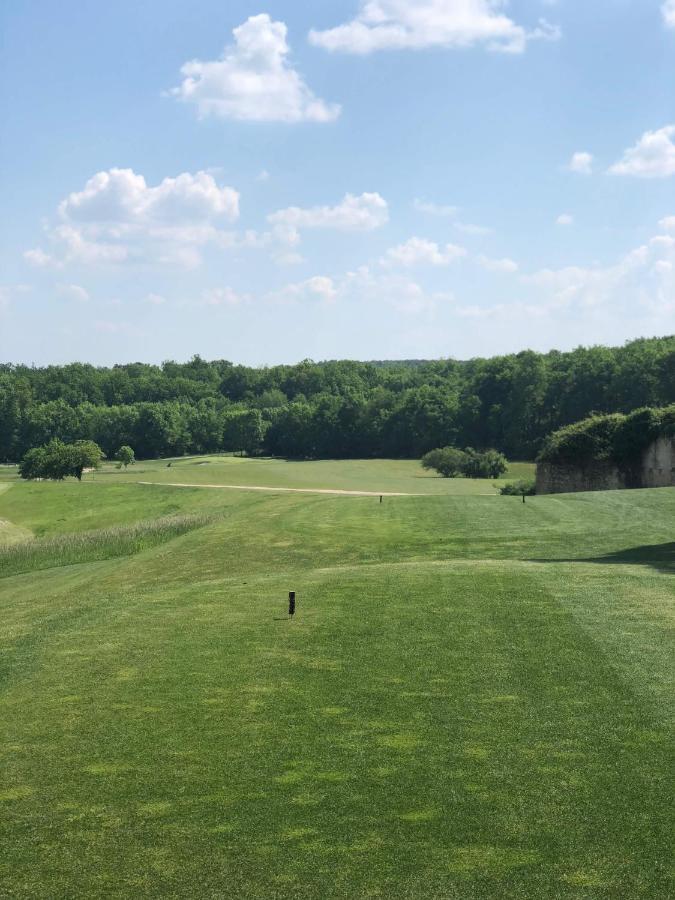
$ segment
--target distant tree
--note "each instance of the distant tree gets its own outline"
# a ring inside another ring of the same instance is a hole
[[[477,451],[472,448],[467,448],[464,452],[466,457],[463,469],[463,473],[466,477],[473,478],[497,478],[507,470],[508,466],[508,462],[505,456],[501,453],[495,450]]]
[[[54,480],[62,480],[66,477],[71,476],[81,480],[84,469],[95,469],[99,467],[103,456],[101,449],[92,441],[77,441],[72,444],[66,444],[57,439],[53,440],[39,448],[33,448],[26,453],[19,467],[19,473],[22,478],[27,479],[44,478]]]
[[[46,463],[46,447],[37,447],[28,450],[20,462],[18,471],[21,478],[28,480],[32,480],[45,477]]]
[[[422,458],[421,463],[424,468],[436,470],[439,474],[446,478],[456,477],[464,473],[464,469],[466,462],[466,454],[462,451],[456,448],[450,447],[445,447],[430,451]]]
[[[129,445],[125,445],[120,447],[116,455],[116,459],[119,463],[119,467],[124,466],[125,470],[129,464],[135,464],[135,454],[133,449]]]
[[[65,474],[74,476],[81,481],[82,476],[84,469],[95,469],[99,468],[104,455],[100,447],[94,441],[77,441],[71,445],[66,445],[65,459],[68,469]]]
[[[497,451],[491,450],[480,452],[470,447],[463,451],[453,447],[445,447],[433,450],[426,454],[421,461],[422,466],[427,469],[433,469],[446,478],[462,475],[469,478],[497,478],[507,470],[508,464],[505,456]]]
[[[223,444],[227,450],[238,451],[252,455],[260,450],[265,432],[265,424],[259,410],[242,408],[229,413],[225,416],[223,432]]]

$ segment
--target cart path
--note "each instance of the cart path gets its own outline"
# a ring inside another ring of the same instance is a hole
[[[402,497],[423,496],[427,495],[396,492],[343,490],[339,489],[301,488],[221,484],[175,483],[163,482],[139,481],[138,484],[176,487],[183,488],[203,488],[236,490],[278,492],[304,493],[334,495],[380,497]]]

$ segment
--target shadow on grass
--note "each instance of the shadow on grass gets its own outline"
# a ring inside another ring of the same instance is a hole
[[[532,559],[531,562],[548,563],[562,562],[569,563],[595,563],[607,565],[613,564],[634,565],[643,565],[651,567],[662,573],[675,574],[675,542],[656,545],[648,545],[631,548],[603,556],[582,558]]]

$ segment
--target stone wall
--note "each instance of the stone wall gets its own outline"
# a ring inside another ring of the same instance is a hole
[[[536,489],[538,494],[546,494],[638,488],[675,486],[675,438],[663,437],[654,442],[643,455],[641,464],[635,472],[625,474],[610,462],[592,462],[582,466],[577,466],[557,463],[541,462],[537,464]]]
[[[652,487],[675,486],[675,438],[662,437],[658,439],[643,455],[641,474],[642,487]]]
[[[581,467],[556,463],[541,462],[537,464],[536,487],[537,494],[570,493],[575,492],[620,489],[626,487],[625,479],[615,465],[605,462],[593,462]]]

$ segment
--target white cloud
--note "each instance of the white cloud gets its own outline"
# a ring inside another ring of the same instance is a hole
[[[593,155],[587,152],[575,152],[572,157],[568,165],[569,171],[579,174],[588,175],[592,174],[593,168],[593,163],[594,159]]]
[[[457,221],[454,225],[455,228],[462,233],[474,236],[484,236],[492,233],[494,229],[484,226]]]
[[[39,248],[36,248],[25,251],[23,254],[24,259],[31,265],[40,268],[44,268],[50,266],[55,262],[51,256]]]
[[[675,174],[675,144],[672,139],[675,135],[675,125],[670,125],[655,131],[649,131],[644,134],[635,146],[626,150],[622,159],[609,169],[609,174],[624,176],[631,176],[645,178],[665,178]]]
[[[501,11],[504,5],[502,0],[377,0],[361,0],[360,9],[355,18],[342,25],[323,31],[311,30],[309,37],[311,43],[329,50],[360,54],[389,49],[420,49],[432,47],[458,48],[485,45],[488,50],[515,53],[523,52],[529,39],[556,39],[560,37],[560,31],[542,20],[534,30],[528,32]]]
[[[675,230],[675,216],[668,216],[660,220],[659,225],[666,230]]]
[[[669,28],[675,28],[675,0],[665,0],[661,8],[664,24]]]
[[[227,47],[221,59],[212,61],[193,60],[184,64],[181,69],[183,80],[180,86],[170,91],[171,95],[182,101],[195,104],[200,118],[211,116],[236,120],[282,122],[332,122],[339,116],[341,109],[339,105],[326,102],[315,96],[288,60],[287,26],[282,22],[274,21],[266,13],[251,17],[233,31],[235,43]]]
[[[247,295],[240,294],[230,287],[210,289],[203,292],[202,297],[203,303],[208,306],[238,306],[245,302],[249,299]]]
[[[90,298],[89,294],[82,286],[75,284],[57,284],[57,293],[62,297],[68,299],[75,300],[79,302],[87,302]]]
[[[480,255],[477,259],[478,264],[488,271],[498,273],[511,274],[517,272],[519,268],[517,263],[509,258],[495,259]]]
[[[364,193],[359,196],[347,194],[337,206],[318,206],[309,208],[289,207],[268,215],[268,221],[274,228],[276,236],[285,243],[292,245],[299,243],[299,231],[303,229],[333,229],[346,232],[370,231],[380,227],[387,223],[389,217],[387,202],[377,193]]]
[[[280,290],[268,295],[269,299],[280,302],[287,302],[320,301],[326,303],[332,303],[338,296],[338,289],[332,278],[325,276],[315,276],[301,282],[289,284]]]
[[[453,219],[453,227],[460,232],[468,235],[477,236],[483,236],[492,233],[492,229],[487,227],[463,222],[458,219],[460,208],[456,206],[440,204],[421,200],[416,198],[413,202],[413,208],[419,212],[438,217],[443,217]]]
[[[459,214],[459,207],[450,205],[443,205],[421,200],[416,198],[413,202],[413,206],[417,211],[436,216],[454,218]]]
[[[565,213],[558,216],[556,220],[556,224],[560,226],[570,226],[574,224],[574,217],[570,214]]]
[[[260,182],[264,182],[270,180],[270,173],[266,169],[262,169],[256,177],[256,181]]]
[[[404,243],[389,249],[381,260],[381,264],[387,266],[400,266],[409,267],[417,265],[423,265],[444,266],[466,255],[466,249],[450,243],[441,248],[436,242],[416,237],[412,237]]]
[[[634,315],[646,309],[652,314],[661,315],[675,312],[675,238],[659,235],[625,255],[619,262],[613,265],[589,267],[571,266],[560,269],[547,269],[522,277],[522,284],[536,288],[540,305],[549,311],[572,307],[587,309],[605,307],[612,310],[613,315]]]
[[[255,243],[250,232],[240,236],[221,229],[221,223],[235,221],[239,215],[239,193],[231,187],[218,185],[212,174],[202,171],[195,174],[183,173],[174,178],[166,178],[156,186],[148,186],[144,177],[129,169],[115,168],[95,174],[81,190],[71,193],[58,206],[59,223],[47,229],[52,252],[37,248],[26,251],[23,256],[33,265],[62,267],[69,263],[92,264],[112,264],[152,261],[191,268],[200,264],[201,256],[198,248],[213,242],[223,247],[246,246]]]
[[[145,298],[145,302],[151,305],[158,306],[165,304],[167,302],[165,297],[156,293],[152,293],[147,294]]]
[[[239,193],[230,187],[219,187],[211,174],[201,171],[194,174],[184,173],[174,178],[165,178],[157,187],[149,187],[143,176],[130,169],[113,169],[98,173],[89,180],[82,191],[72,193],[58,206],[61,217],[72,222],[89,223],[112,223],[117,226],[128,224],[159,225],[203,221],[222,216],[230,221],[237,220],[239,213]]]

